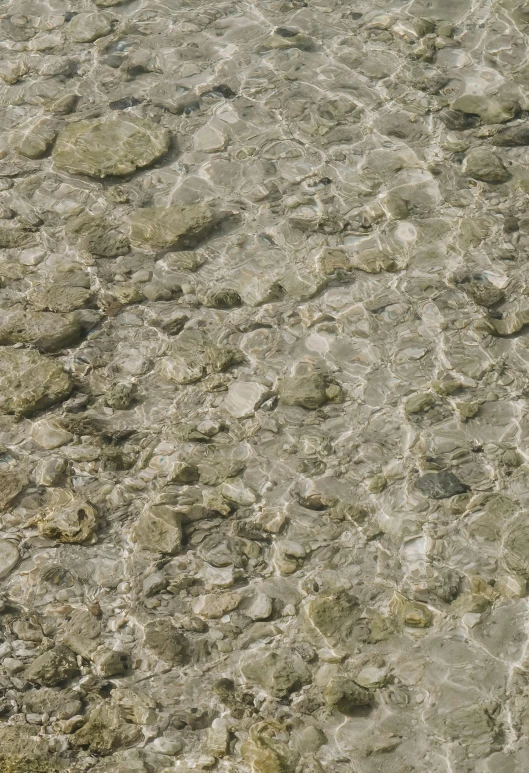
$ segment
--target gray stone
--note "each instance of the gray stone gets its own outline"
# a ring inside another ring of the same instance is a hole
[[[323,374],[315,371],[310,371],[306,373],[285,378],[279,383],[279,393],[281,402],[288,406],[299,406],[311,410],[316,410],[331,401],[339,401],[341,394],[340,388]]]
[[[0,227],[0,248],[7,249],[26,247],[35,243],[36,239],[35,234],[29,231],[26,231],[20,228],[8,227]]]
[[[68,226],[68,233],[77,241],[79,248],[86,250],[100,257],[109,258],[127,254],[130,249],[128,237],[114,228],[111,222],[102,216],[85,214]]]
[[[507,182],[511,177],[510,173],[505,167],[501,159],[489,150],[477,149],[469,152],[466,156],[463,165],[463,170],[465,174],[474,179],[494,184],[499,184]]]
[[[451,472],[446,471],[438,473],[430,472],[423,475],[416,481],[415,486],[419,491],[429,498],[440,499],[451,497],[468,491],[468,487],[461,483],[457,477]]]
[[[523,123],[501,128],[492,138],[491,141],[492,145],[503,147],[513,147],[529,145],[529,124]]]
[[[84,307],[92,297],[92,292],[88,289],[81,287],[77,287],[59,283],[48,286],[37,286],[28,292],[27,299],[37,311],[46,311],[62,313],[70,312]]]
[[[26,415],[52,405],[65,399],[71,391],[73,385],[69,377],[58,362],[48,359],[36,351],[15,349],[0,349],[0,413],[20,415]]]
[[[167,152],[170,142],[170,133],[147,119],[111,115],[107,117],[84,120],[72,123],[60,132],[54,147],[53,160],[56,167],[72,174],[79,174],[97,178],[104,178],[111,175],[126,175],[140,168],[147,166]]]
[[[120,710],[118,706],[111,706],[103,702],[91,710],[88,720],[71,738],[71,742],[74,747],[88,748],[92,753],[104,755],[109,754],[119,748],[126,748],[134,744],[141,736],[141,730],[134,724],[123,721]]]

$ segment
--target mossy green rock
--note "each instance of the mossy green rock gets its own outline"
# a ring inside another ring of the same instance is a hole
[[[56,756],[50,753],[47,741],[43,738],[35,734],[38,730],[38,726],[19,725],[15,726],[5,726],[0,729],[0,770],[4,773],[58,773],[65,769],[65,765],[60,763]]]
[[[150,164],[167,152],[170,142],[170,133],[149,120],[131,117],[109,116],[104,118],[90,119],[72,123],[60,132],[53,151],[53,160],[58,169],[74,174],[80,174],[98,178],[117,175],[125,175]]]
[[[182,249],[195,247],[212,229],[215,224],[215,218],[210,208],[204,204],[198,204],[189,206],[155,207],[144,208],[136,211],[131,218],[130,240],[134,247],[158,250],[173,248]]]
[[[79,747],[88,747],[92,753],[105,755],[116,751],[121,748],[126,748],[134,744],[141,737],[141,731],[136,725],[125,722],[121,719],[119,707],[100,704],[92,712],[87,722],[72,736],[72,745]]]
[[[50,406],[66,398],[72,389],[72,382],[59,363],[49,359],[35,351],[18,349],[0,349],[0,414],[26,415]]]

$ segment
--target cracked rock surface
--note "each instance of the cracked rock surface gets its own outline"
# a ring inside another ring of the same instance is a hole
[[[529,7],[520,0],[147,0],[1,0],[0,9],[0,773],[187,773],[526,773],[529,768],[529,418],[529,64]]]

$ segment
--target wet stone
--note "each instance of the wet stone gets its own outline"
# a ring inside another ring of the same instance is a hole
[[[299,406],[309,410],[316,410],[327,403],[340,397],[339,389],[333,384],[331,384],[324,374],[316,372],[311,372],[301,375],[288,377],[282,380],[279,385],[279,389],[280,401],[287,406]]]
[[[465,493],[469,488],[461,483],[455,474],[448,472],[442,472],[440,473],[427,473],[422,476],[416,481],[415,486],[421,493],[430,498],[435,499],[442,499]]]
[[[25,488],[29,482],[29,478],[26,472],[22,469],[11,468],[11,469],[0,470],[0,513],[6,510],[8,507]]]
[[[465,174],[474,179],[494,184],[499,184],[507,182],[511,177],[510,173],[505,167],[502,161],[499,157],[487,150],[473,150],[466,155],[463,165],[463,170]]]
[[[25,311],[21,309],[3,315],[3,319],[0,323],[0,345],[10,345],[20,343],[32,344],[42,352],[54,352],[67,347],[77,342],[81,335],[81,327],[77,316],[70,314],[65,315],[49,312]]]
[[[145,550],[168,554],[177,554],[182,546],[182,532],[180,515],[168,505],[153,505],[144,512],[140,517],[133,530],[133,538],[138,545]]]
[[[185,662],[187,658],[187,642],[185,636],[177,629],[169,618],[162,618],[147,623],[144,627],[144,634],[143,643],[145,647],[163,661],[173,664],[181,664]]]
[[[97,524],[97,513],[93,506],[80,499],[75,499],[71,501],[58,506],[39,518],[38,525],[40,533],[45,537],[59,542],[82,544],[91,538],[95,531]]]
[[[200,204],[187,207],[151,207],[138,210],[132,215],[131,221],[130,238],[133,246],[157,251],[172,248],[180,249],[191,248],[197,245],[212,229],[215,224],[215,218],[210,208],[206,205]]]
[[[15,543],[5,540],[0,540],[0,579],[7,577],[17,565],[20,559],[19,551]]]
[[[37,657],[25,671],[25,676],[28,681],[36,682],[42,685],[49,687],[58,685],[68,680],[77,675],[79,671],[75,654],[67,647],[63,645],[59,645]]]
[[[330,680],[323,689],[323,695],[326,705],[348,716],[354,715],[360,707],[365,707],[371,705],[372,697],[369,691],[352,680],[344,678],[336,678]]]
[[[9,349],[0,349],[0,413],[20,415],[25,415],[52,405],[65,399],[72,390],[72,382],[59,363],[31,350]]]
[[[305,684],[310,681],[310,673],[307,667],[300,657],[292,653],[271,651],[266,653],[258,654],[257,652],[249,659],[244,660],[241,664],[241,672],[248,681],[261,687],[273,695],[281,697],[301,688]]]
[[[74,174],[86,175],[90,177],[103,178],[112,175],[125,175],[150,164],[164,154],[169,149],[170,137],[169,132],[146,119],[111,115],[103,118],[82,120],[71,124],[59,133],[53,152],[53,162],[58,169]]]

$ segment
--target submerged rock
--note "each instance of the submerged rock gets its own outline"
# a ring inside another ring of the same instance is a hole
[[[143,642],[145,647],[165,662],[173,664],[183,664],[187,659],[187,641],[185,637],[174,625],[170,618],[160,618],[147,623],[144,627],[144,637]]]
[[[91,752],[96,754],[107,755],[119,749],[128,747],[135,743],[141,736],[141,730],[137,725],[131,724],[122,720],[119,707],[102,703],[92,710],[87,722],[72,736],[71,741],[74,747],[88,748]]]
[[[6,578],[17,565],[20,559],[19,551],[15,543],[5,540],[0,540],[0,579]]]
[[[419,491],[428,497],[435,499],[441,499],[450,497],[467,492],[469,488],[461,483],[457,477],[451,472],[445,471],[438,473],[427,473],[422,476],[416,481],[415,486]]]
[[[130,249],[128,237],[116,230],[108,219],[98,215],[85,214],[68,227],[68,233],[76,239],[79,247],[101,257],[109,258],[127,254]]]
[[[251,657],[245,659],[241,664],[241,672],[248,681],[261,687],[271,694],[280,697],[287,695],[294,691],[299,689],[310,681],[310,672],[306,665],[300,657],[292,652],[282,651],[259,652],[254,650]]]
[[[50,748],[48,739],[38,734],[39,726],[22,723],[12,726],[6,725],[0,728],[0,768],[7,773],[59,773],[66,770],[66,760],[61,761]]]
[[[507,182],[511,177],[510,173],[505,167],[502,161],[499,157],[487,150],[481,150],[477,149],[469,152],[466,156],[463,166],[463,171],[471,178],[493,184],[499,184]]]
[[[38,519],[38,527],[40,532],[44,537],[65,543],[77,543],[81,544],[91,538],[97,528],[97,515],[94,507],[81,499],[76,498],[69,502],[62,503]]]
[[[513,147],[529,145],[529,124],[523,123],[501,128],[491,139],[491,143],[496,146],[505,147]]]
[[[182,546],[182,534],[181,519],[178,513],[168,505],[154,505],[143,512],[133,530],[133,539],[141,547],[146,550],[167,554],[177,554]]]
[[[132,215],[131,221],[130,238],[133,246],[155,250],[193,248],[211,231],[216,222],[213,212],[206,204],[197,204],[186,207],[177,206],[169,207],[150,207],[138,210]]]
[[[97,178],[103,178],[113,175],[126,175],[140,168],[147,166],[167,152],[170,142],[170,133],[147,119],[110,115],[102,118],[89,119],[72,123],[59,133],[53,152],[53,162],[58,169],[74,174],[79,174]]]
[[[515,101],[498,97],[489,97],[480,95],[466,94],[457,98],[452,104],[452,109],[466,114],[474,115],[478,115],[484,123],[496,124],[510,121],[517,116],[521,109],[519,104]]]
[[[325,702],[329,707],[337,710],[341,713],[349,716],[355,714],[359,707],[365,707],[370,705],[372,698],[371,692],[350,679],[337,677],[329,681],[325,686],[323,690],[323,695]]]
[[[73,314],[61,314],[50,312],[37,312],[20,310],[6,313],[0,323],[0,345],[10,345],[18,343],[24,343],[31,344],[41,351],[46,352],[54,352],[67,347],[77,342],[81,335],[81,327],[78,317]]]
[[[75,654],[70,648],[63,645],[59,645],[37,657],[25,671],[25,676],[28,681],[33,681],[48,687],[56,686],[70,679],[78,674],[79,670]]]
[[[316,410],[329,402],[337,402],[342,398],[341,388],[324,374],[316,371],[309,372],[284,378],[279,384],[280,402],[288,406],[299,406],[311,410]]]
[[[17,496],[29,484],[29,478],[26,472],[22,469],[6,469],[0,471],[0,513],[2,513],[12,502]]]
[[[52,405],[66,398],[72,390],[73,385],[69,377],[58,362],[49,359],[35,351],[16,349],[0,349],[0,413],[20,415],[25,415]]]

